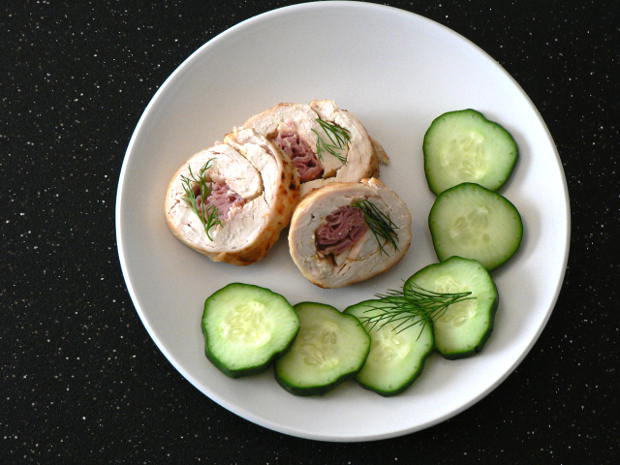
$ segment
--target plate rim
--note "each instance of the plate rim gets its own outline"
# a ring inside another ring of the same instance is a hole
[[[452,418],[473,406],[502,384],[522,362],[536,343],[545,328],[558,300],[566,272],[570,249],[571,227],[571,210],[569,193],[566,178],[557,147],[549,130],[537,107],[519,84],[498,61],[476,44],[451,28],[423,15],[391,6],[357,1],[323,1],[290,5],[267,11],[244,20],[219,33],[196,49],[174,69],[151,98],[141,115],[133,131],[124,156],[119,176],[115,202],[115,232],[118,256],[124,280],[133,305],[148,334],[169,363],[191,384],[206,397],[245,420],[280,433],[307,439],[334,442],[359,442],[380,440],[402,436],[426,429]],[[128,166],[137,139],[152,109],[157,103],[162,95],[180,73],[193,63],[203,51],[240,30],[266,18],[281,15],[284,11],[313,9],[344,8],[389,11],[393,14],[410,16],[439,28],[444,32],[472,46],[492,63],[503,75],[509,79],[532,109],[552,148],[556,165],[559,170],[566,212],[566,233],[564,239],[564,254],[560,274],[551,302],[541,323],[525,349],[495,382],[459,407],[439,417],[408,428],[373,434],[363,434],[355,436],[312,433],[297,428],[279,424],[258,416],[249,411],[230,402],[207,389],[192,375],[181,366],[168,351],[149,322],[142,307],[130,276],[125,256],[126,248],[123,238],[123,225],[122,221],[123,199]]]

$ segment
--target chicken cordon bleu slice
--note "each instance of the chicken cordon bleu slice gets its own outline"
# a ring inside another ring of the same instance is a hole
[[[412,217],[406,204],[378,179],[372,178],[356,183],[332,183],[307,195],[299,204],[292,217],[288,237],[291,256],[302,275],[316,285],[325,288],[338,288],[368,279],[388,270],[402,258],[410,246],[412,237]]]
[[[389,163],[389,158],[380,144],[370,137],[361,122],[350,112],[340,109],[333,100],[314,100],[309,104],[281,103],[248,119],[243,126],[247,128],[252,128],[267,137],[280,147],[292,160],[300,176],[302,197],[311,191],[333,182],[357,182],[364,178],[379,175],[379,163]]]
[[[174,235],[185,244],[215,261],[241,265],[248,265],[262,259],[277,240],[282,229],[288,225],[292,213],[299,198],[299,177],[289,158],[268,140],[251,129],[242,129],[226,135],[224,141],[194,155],[179,169],[170,182],[165,199],[165,214],[168,225]]]

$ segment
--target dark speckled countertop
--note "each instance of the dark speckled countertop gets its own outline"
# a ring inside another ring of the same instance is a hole
[[[620,141],[620,56],[620,9],[615,1],[547,2],[388,2],[439,21],[477,43],[509,71],[537,105],[559,148],[571,195],[572,235],[569,265],[561,295],[546,329],[527,358],[505,382],[479,403],[447,422],[409,436],[366,444],[329,444],[293,438],[261,428],[226,411],[196,390],[171,366],[149,338],[132,305],[121,274],[115,245],[114,208],[117,181],[126,146],[141,112],[159,85],[192,51],[223,30],[255,14],[287,4],[283,2],[235,1],[217,6],[207,2],[129,2],[101,1],[6,1],[0,7],[0,166],[2,323],[0,327],[0,463],[89,464],[135,463],[290,464],[419,463],[620,464],[619,392],[620,330],[619,311],[620,176],[618,172]]]

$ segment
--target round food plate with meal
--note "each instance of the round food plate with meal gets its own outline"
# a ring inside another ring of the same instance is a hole
[[[368,441],[408,434],[444,421],[476,403],[502,382],[528,353],[544,328],[558,297],[567,262],[570,220],[566,183],[556,148],[543,120],[523,90],[495,61],[475,45],[444,26],[417,15],[389,7],[358,2],[316,2],[274,10],[242,22],[206,43],[175,70],[154,96],[137,124],[123,164],[117,193],[116,222],[119,256],[129,292],[147,332],[176,369],[210,399],[249,421],[293,436],[330,441]]]

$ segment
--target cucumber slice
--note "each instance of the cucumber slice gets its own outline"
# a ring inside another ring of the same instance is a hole
[[[433,316],[433,327],[437,351],[446,358],[453,359],[466,357],[480,351],[491,333],[499,298],[496,286],[488,271],[477,261],[458,257],[452,257],[444,262],[430,265],[417,272],[407,280],[403,288],[405,293],[413,284],[430,291],[444,293],[452,293],[470,291],[475,299],[462,301],[451,305],[443,313]]]
[[[422,371],[426,359],[433,350],[434,342],[432,324],[429,319],[424,325],[419,324],[400,331],[395,327],[397,323],[390,323],[383,326],[370,329],[371,347],[367,358],[362,368],[356,375],[356,380],[364,387],[385,396],[395,395],[403,391],[412,384]],[[345,313],[353,315],[363,323],[365,319],[381,313],[378,307],[385,306],[384,302],[377,300],[369,300],[351,306],[345,309]]]
[[[518,147],[510,133],[499,124],[489,120],[476,110],[468,109],[443,113],[433,121],[425,134],[423,144],[425,174],[430,189],[437,195],[447,189],[464,182],[475,182],[491,190],[497,190],[506,182],[512,172],[518,157]]]
[[[332,306],[311,302],[303,302],[295,306],[301,325],[299,334],[290,348],[275,364],[276,379],[285,389],[296,395],[310,395],[323,394],[337,384],[358,371],[364,363],[370,347],[370,338],[360,322],[354,317],[340,312]]]
[[[267,367],[275,355],[285,350],[290,344],[299,330],[300,322],[293,308],[284,297],[268,289],[248,284],[232,283],[217,291],[205,300],[202,322],[202,330],[205,337],[205,352],[210,361],[228,376],[237,377],[259,372]]]
[[[440,262],[452,256],[459,256],[477,260],[489,270],[493,270],[508,260],[519,248],[523,233],[523,224],[519,213],[512,203],[499,194],[473,183],[464,183],[445,191],[436,198],[429,215],[429,226],[435,250]]]

